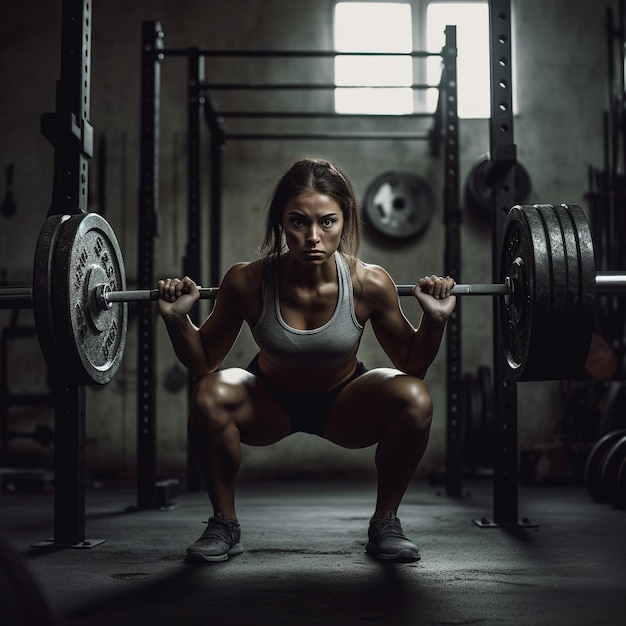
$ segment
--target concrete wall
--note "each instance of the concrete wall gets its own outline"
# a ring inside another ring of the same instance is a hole
[[[123,248],[130,288],[136,279],[136,229],[138,202],[139,83],[141,20],[161,20],[167,48],[332,49],[332,0],[303,1],[287,0],[137,0],[133,2],[95,0],[93,12],[91,116],[96,142],[106,139],[106,218],[114,229]],[[518,100],[515,135],[519,156],[533,178],[532,202],[567,202],[585,205],[586,167],[602,162],[602,117],[607,94],[605,3],[580,0],[526,0],[514,2],[516,87]],[[18,213],[0,219],[0,278],[7,284],[30,283],[35,243],[51,199],[53,150],[39,132],[40,113],[55,110],[55,82],[59,76],[60,0],[27,0],[20,3],[4,3],[0,11],[0,77],[3,88],[0,103],[0,169],[15,163],[14,190]],[[308,141],[232,141],[226,147],[224,165],[223,270],[236,261],[256,258],[264,207],[274,181],[289,160],[302,155],[324,156],[339,163],[352,178],[361,197],[373,177],[391,168],[411,169],[428,180],[436,196],[435,215],[425,235],[407,245],[390,246],[366,236],[361,252],[363,260],[384,265],[398,283],[411,283],[423,274],[443,271],[442,160],[430,157],[425,141]],[[186,138],[185,61],[170,57],[163,62],[159,233],[156,277],[179,274],[186,241],[185,144]],[[123,366],[109,386],[88,389],[88,467],[96,474],[135,472],[136,361],[136,317],[132,312]],[[297,435],[268,449],[245,449],[244,472],[293,475],[331,471],[366,471],[372,468],[373,449],[346,452],[313,437]],[[186,461],[186,391],[168,392],[164,381],[179,368],[161,324],[158,336],[158,465],[164,472],[183,474]],[[520,447],[546,439],[553,430],[563,409],[557,383],[526,383],[519,386]],[[329,62],[251,62],[207,63],[207,76],[213,79],[299,81],[307,71],[315,81],[333,80]],[[465,372],[491,362],[491,299],[465,299],[463,309],[463,360]],[[463,228],[463,282],[491,281],[491,225],[467,211]],[[442,353],[427,376],[437,412],[431,442],[420,471],[429,472],[445,463],[445,357]],[[45,389],[45,368],[35,342],[23,341],[12,350],[10,378],[13,391]],[[484,120],[463,120],[460,127],[462,182],[477,158],[489,149],[488,123]],[[273,96],[271,108],[321,108],[328,95],[299,95]],[[22,429],[51,419],[50,411],[25,407],[11,411],[11,421]],[[246,329],[224,365],[243,365],[256,351]],[[362,343],[361,358],[371,367],[388,363],[369,330]],[[15,441],[12,448],[41,462],[50,462],[50,450]],[[96,162],[91,168],[91,211],[99,211],[97,192]],[[420,308],[412,299],[402,300],[408,317],[417,324]],[[8,325],[13,312],[0,311],[0,327]],[[32,313],[21,311],[18,322],[32,324]],[[329,121],[307,123],[308,128],[329,129]],[[262,95],[250,104],[260,108],[268,96]],[[397,127],[416,130],[419,124]],[[207,182],[202,191],[208,204]],[[227,98],[216,94],[226,108]]]

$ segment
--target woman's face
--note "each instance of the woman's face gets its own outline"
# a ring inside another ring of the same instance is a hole
[[[335,199],[327,195],[315,192],[296,195],[288,201],[284,209],[282,224],[287,246],[294,257],[305,265],[313,266],[322,264],[330,258],[339,247],[344,223],[343,211]]]

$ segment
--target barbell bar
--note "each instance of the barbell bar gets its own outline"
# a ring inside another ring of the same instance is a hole
[[[626,271],[596,272],[591,230],[582,209],[576,205],[515,205],[508,213],[504,223],[501,247],[501,282],[493,284],[458,284],[451,290],[454,295],[499,296],[500,325],[506,360],[505,377],[512,380],[544,380],[577,377],[582,373],[593,331],[596,295],[626,295]],[[122,254],[113,231],[104,218],[93,212],[74,215],[52,215],[43,224],[36,247],[32,286],[0,287],[0,308],[33,308],[38,337],[48,366],[52,371],[62,372],[67,383],[94,385],[108,383],[117,371],[124,350],[128,312],[126,303],[158,300],[159,290],[127,290]],[[200,298],[213,299],[218,295],[219,288],[200,288]],[[414,285],[396,285],[399,296],[412,295]]]
[[[117,302],[155,301],[159,299],[159,290],[109,291],[105,285],[101,285],[97,289],[95,296],[99,306],[103,309]],[[458,284],[452,288],[451,293],[455,295],[506,295],[510,293],[509,285],[503,284]],[[215,287],[204,288],[199,286],[198,290],[200,299],[215,299],[218,294],[219,288]],[[413,296],[414,285],[401,284],[395,286],[399,296]]]
[[[111,291],[109,285],[102,283],[94,287],[89,297],[94,298],[98,308],[103,311],[109,308],[115,303],[126,303],[155,301],[159,299],[159,289],[143,290],[133,290]],[[485,283],[455,284],[451,291],[451,295],[460,296],[512,296],[514,288],[509,279],[502,283]],[[33,308],[32,285],[15,285],[13,286],[0,286],[0,309]],[[596,294],[606,296],[626,294],[626,272],[620,271],[604,271],[595,273]],[[218,297],[219,287],[202,287],[198,286],[199,298],[203,300],[212,300]],[[399,296],[403,297],[413,295],[414,285],[406,284],[397,284],[396,288]]]
[[[32,297],[32,287],[29,285],[17,285],[13,286],[4,286],[0,287],[0,309],[13,309],[32,308],[33,304]]]
[[[114,303],[125,303],[155,301],[159,299],[159,289],[145,290],[133,290],[111,291],[109,285],[104,283],[96,286],[93,295],[96,299],[97,305],[102,311],[108,308]],[[0,309],[32,308],[32,287],[28,285],[0,287]],[[511,287],[505,283],[500,284],[456,284],[450,292],[454,295],[467,295],[502,296],[511,294]],[[215,299],[219,291],[218,287],[204,287],[198,286],[199,298],[209,300]],[[413,296],[414,285],[401,284],[395,286],[399,296]]]
[[[158,301],[160,294],[159,289],[143,290],[109,291],[106,285],[99,285],[96,290],[95,296],[99,307],[103,310],[109,307],[114,303],[127,302]],[[508,279],[503,283],[487,283],[455,284],[451,290],[451,295],[460,296],[513,296],[513,287]],[[626,293],[626,272],[596,272],[596,294],[601,295],[617,295]],[[198,288],[200,299],[215,299],[219,291],[219,287]],[[395,286],[400,297],[413,296],[414,285],[406,284],[399,284]]]
[[[115,303],[126,303],[155,301],[159,299],[159,289],[143,290],[124,290],[112,291],[106,282],[95,286],[89,297],[94,298],[98,309],[105,311]],[[29,284],[20,286],[0,287],[0,309],[32,308],[32,288]],[[511,295],[511,287],[505,283],[500,284],[456,284],[450,292],[454,295],[497,296]],[[219,287],[202,287],[198,286],[199,298],[203,300],[212,300],[218,296]],[[413,296],[414,285],[401,284],[395,286],[399,296]],[[623,280],[626,282],[626,275]],[[602,281],[606,284],[606,280]]]
[[[112,291],[107,284],[96,285],[93,295],[99,309],[104,310],[111,307],[115,303],[125,303],[155,301],[159,300],[159,289]],[[509,281],[502,283],[485,283],[455,284],[451,291],[452,296],[511,296],[513,289]],[[0,309],[32,308],[32,286],[28,285],[0,286]],[[605,296],[616,295],[623,295],[626,291],[626,272],[616,271],[605,271],[595,273],[596,294]],[[198,286],[199,298],[203,300],[211,300],[216,298],[220,287],[202,287]],[[396,288],[399,296],[403,297],[413,295],[414,285],[406,284],[397,284]]]

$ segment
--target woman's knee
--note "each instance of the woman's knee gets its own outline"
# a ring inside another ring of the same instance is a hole
[[[433,406],[432,399],[426,385],[421,379],[410,376],[401,379],[401,388],[398,394],[399,407],[398,412],[398,417],[404,421],[407,425],[421,432],[426,432],[430,429],[433,413]]]
[[[237,405],[236,397],[238,393],[231,383],[226,382],[219,374],[211,374],[200,379],[194,387],[190,400],[190,411],[189,418],[191,423],[208,428],[222,428],[231,420],[233,408]]]

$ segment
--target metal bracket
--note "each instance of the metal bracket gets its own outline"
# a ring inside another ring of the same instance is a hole
[[[485,183],[492,187],[502,181],[505,177],[515,166],[517,162],[517,149],[515,144],[507,144],[503,145],[496,145],[493,153],[491,156],[491,160],[485,176]]]
[[[55,148],[70,149],[73,147],[80,147],[82,154],[89,158],[93,158],[93,137],[94,133],[93,126],[86,120],[82,120],[79,126],[75,114],[71,112],[48,112],[41,115],[41,131],[44,136]]]

